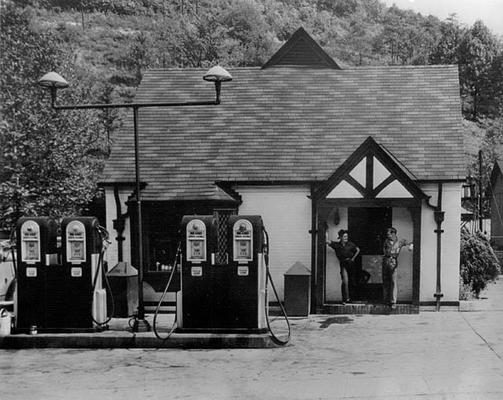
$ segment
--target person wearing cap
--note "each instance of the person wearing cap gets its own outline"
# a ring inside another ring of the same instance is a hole
[[[383,299],[386,305],[387,303],[393,310],[396,306],[398,289],[397,284],[397,276],[398,258],[400,251],[403,247],[408,245],[410,251],[412,244],[404,239],[397,239],[397,230],[391,226],[386,232],[386,238],[384,242],[383,249],[382,274],[383,286]]]
[[[338,233],[339,241],[326,241],[326,243],[329,247],[333,248],[340,263],[341,284],[342,300],[342,304],[350,302],[349,283],[353,277],[352,277],[354,266],[354,262],[361,250],[353,243],[349,241],[349,234],[347,230],[341,229]]]

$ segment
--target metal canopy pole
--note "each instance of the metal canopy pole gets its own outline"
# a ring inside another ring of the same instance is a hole
[[[139,142],[138,125],[138,113],[140,108],[145,107],[173,107],[196,106],[204,106],[219,105],[221,102],[220,95],[222,82],[231,81],[232,77],[226,70],[219,66],[214,66],[203,77],[204,80],[215,83],[215,100],[211,101],[165,102],[118,103],[62,105],[56,105],[57,94],[57,90],[65,88],[69,86],[68,82],[58,74],[54,72],[50,72],[44,75],[37,83],[41,86],[50,89],[52,108],[56,110],[108,109],[125,108],[133,108],[134,138],[135,172],[136,207],[137,225],[138,267],[138,312],[132,328],[134,332],[150,331],[150,324],[145,319],[145,311],[143,297],[143,278],[144,274],[142,232],[142,215],[141,192]]]

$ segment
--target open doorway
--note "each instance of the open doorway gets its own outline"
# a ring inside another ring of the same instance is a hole
[[[348,207],[348,228],[350,235],[350,240],[360,248],[360,253],[355,263],[350,290],[353,294],[351,296],[354,301],[375,302],[381,301],[382,297],[382,285],[381,258],[386,229],[392,225],[392,207]]]

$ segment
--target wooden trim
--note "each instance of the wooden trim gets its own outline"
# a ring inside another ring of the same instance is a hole
[[[366,188],[368,193],[371,193],[373,189],[374,162],[374,158],[372,154],[367,154],[366,159]]]
[[[368,192],[366,188],[364,187],[357,181],[352,176],[348,175],[343,179],[344,182],[344,180],[362,194],[363,197],[366,197]]]
[[[314,180],[234,180],[230,179],[228,180],[218,180],[214,182],[218,185],[243,186],[300,186],[298,185],[308,186],[316,183],[320,183],[320,181]]]
[[[376,144],[375,149],[375,154],[379,160],[395,177],[415,198],[425,198],[427,197],[417,185],[402,169],[381,147]]]
[[[352,155],[345,160],[336,170],[315,193],[316,198],[321,199],[325,198],[340,182],[348,176],[351,170],[367,155],[369,146],[370,140],[374,141],[370,136],[354,151]]]
[[[376,198],[377,195],[387,186],[391,183],[396,180],[396,177],[392,175],[391,175],[388,177],[382,182],[373,190],[371,192],[370,197],[372,198]]]
[[[389,152],[379,145],[370,135],[326,181],[315,193],[316,199],[323,199],[344,179],[348,180],[349,172],[367,156],[366,175],[367,180],[366,185],[368,190],[369,182],[373,182],[373,157],[375,157],[390,171],[391,175],[396,179],[412,194],[415,199],[426,199],[427,197],[424,193],[395,160]]]
[[[466,182],[466,178],[460,178],[456,179],[452,178],[454,179],[417,179],[416,183],[421,184],[427,184],[446,183],[462,183]]]
[[[326,252],[326,246],[324,238],[326,230],[325,227],[325,219],[318,211],[317,220],[317,248],[317,252],[316,291],[316,310],[324,304],[325,296],[325,274]]]
[[[143,200],[142,203],[143,207],[148,207],[149,210],[158,209],[165,210],[167,206],[174,210],[181,208],[229,208],[238,209],[240,204],[239,204],[234,200],[229,199],[227,200],[154,200]]]
[[[124,187],[128,188],[130,187],[134,189],[135,185],[135,181],[116,181],[114,182],[98,182],[97,185],[99,187],[105,187],[103,188],[112,187],[117,187],[124,188]],[[140,181],[140,189],[145,189],[148,184],[144,181]]]
[[[314,185],[311,185],[311,247],[311,279],[310,284],[311,286],[310,313],[316,313],[317,299],[316,291],[317,289],[317,278],[318,274],[316,261],[317,259],[317,253],[316,249],[317,241],[317,229],[316,225],[317,219],[317,204],[313,197],[314,189],[315,191]]]
[[[422,207],[416,207],[410,209],[412,217],[413,227],[413,268],[412,291],[412,301],[414,305],[418,305],[420,300],[420,283],[421,261],[421,243],[422,239],[421,234],[421,227]]]
[[[318,202],[319,206],[328,208],[337,206],[340,207],[401,207],[406,208],[419,207],[422,203],[421,199],[412,198],[382,198],[370,199],[352,198],[342,199],[330,198]]]

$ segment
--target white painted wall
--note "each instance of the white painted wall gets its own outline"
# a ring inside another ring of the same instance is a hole
[[[284,274],[295,262],[299,261],[311,270],[311,237],[309,233],[311,226],[311,200],[307,197],[311,194],[308,186],[299,187],[285,186],[238,186],[234,188],[242,197],[243,202],[239,209],[239,215],[261,215],[270,239],[270,266],[271,274],[281,300],[283,300]]]
[[[105,255],[105,260],[108,261],[108,268],[111,269],[118,263],[118,248],[117,233],[113,227],[113,220],[117,218],[117,213],[115,199],[113,189],[112,187],[105,187],[106,209],[106,228],[110,235],[110,240],[111,242]],[[125,228],[123,234],[125,239],[123,242],[123,261],[128,262],[131,266],[131,245],[130,222],[129,216],[125,222]],[[121,204],[121,212],[125,213],[127,210],[126,202],[131,194],[131,189],[122,189],[118,191]]]
[[[261,215],[271,240],[271,253],[270,260],[271,272],[281,298],[283,300],[284,272],[298,260],[311,269],[311,238],[309,232],[311,228],[311,205],[309,187],[273,186],[240,186],[235,188],[241,194],[243,202],[239,210],[239,214]],[[445,212],[442,239],[442,301],[458,301],[459,295],[460,212],[460,183],[448,183],[443,185],[443,203],[442,207]],[[434,301],[436,286],[436,226],[431,208],[424,204],[422,208],[421,234],[422,238],[421,253],[420,301]],[[106,259],[110,268],[118,263],[117,240],[117,233],[113,228],[113,221],[117,215],[112,187],[106,187],[105,191],[106,197],[106,227],[110,234],[111,243],[106,255]],[[332,249],[327,248],[326,301],[337,301],[341,300],[339,263]],[[399,301],[410,300],[412,295],[412,253],[403,248],[399,261]],[[398,230],[399,236],[408,239],[412,239],[412,220],[409,212],[405,209],[395,208],[393,212],[393,224]],[[336,239],[338,229],[347,228],[347,209],[339,208],[340,221],[338,225],[334,224],[333,218],[329,218],[329,236],[331,240]],[[130,222],[128,217],[125,225],[123,248],[124,261],[131,262],[131,247]],[[437,196],[437,184],[429,184],[421,187],[426,194],[432,196],[430,203],[436,206]],[[119,193],[123,213],[126,209],[125,203],[132,191],[123,189]]]
[[[442,255],[441,262],[442,266],[441,283],[443,296],[442,301],[459,301],[459,274],[460,252],[460,221],[461,205],[460,197],[461,183],[443,183],[442,210],[445,211],[445,218],[441,228],[445,231],[442,235]],[[435,232],[436,228],[433,209],[423,204],[422,213],[422,233],[420,291],[420,301],[435,301],[434,293],[436,292],[436,271],[437,237]],[[421,187],[425,194],[432,196],[429,204],[437,205],[437,184],[429,184]]]

